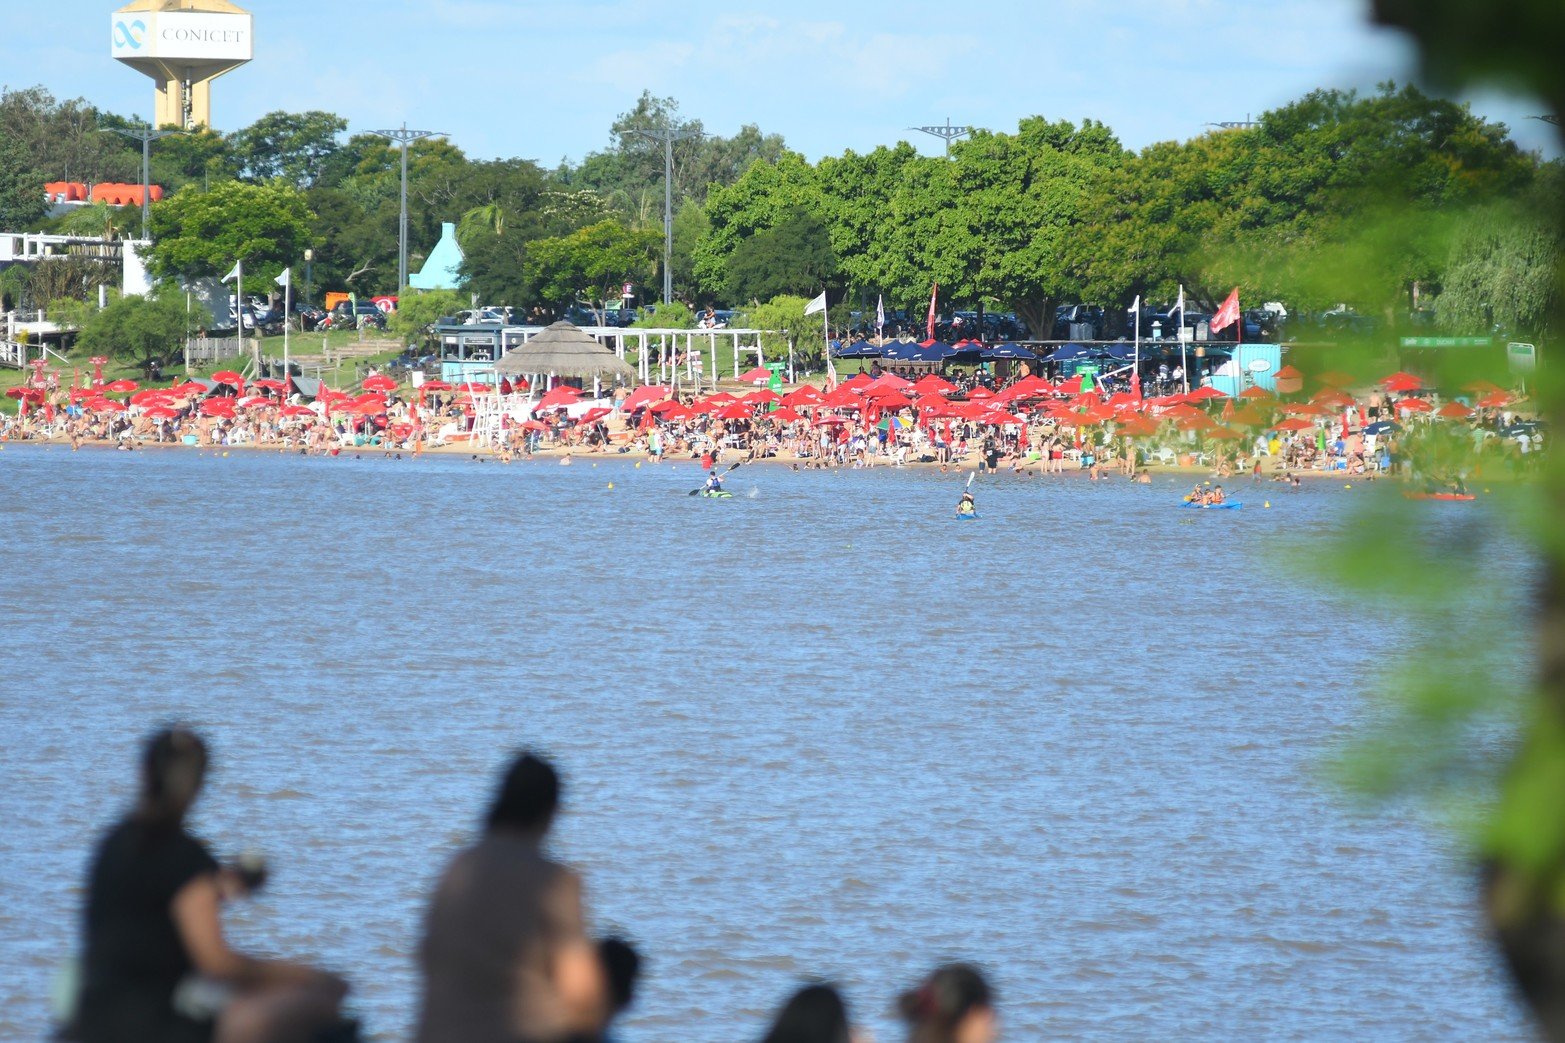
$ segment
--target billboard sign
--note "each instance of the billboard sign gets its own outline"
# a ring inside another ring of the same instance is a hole
[[[191,12],[117,12],[111,15],[111,56],[120,59],[170,59],[232,61],[249,61],[253,56],[252,17],[248,14],[226,14]]]

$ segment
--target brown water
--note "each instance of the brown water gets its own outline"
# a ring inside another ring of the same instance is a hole
[[[241,945],[314,957],[349,974],[369,1030],[385,1039],[405,1036],[416,1001],[413,955],[426,893],[451,851],[468,839],[508,749],[543,747],[568,776],[557,850],[585,873],[594,925],[628,931],[647,954],[649,976],[623,1039],[716,1041],[759,1037],[766,1013],[807,975],[840,981],[858,1017],[891,1041],[890,999],[936,962],[961,957],[986,966],[998,987],[1008,1037],[1519,1038],[1529,1032],[1481,935],[1466,869],[1442,835],[1407,810],[1355,806],[1323,779],[1322,761],[1368,714],[1363,689],[1409,636],[1382,615],[1279,571],[1270,551],[1336,531],[1353,497],[1338,486],[1240,488],[1243,512],[1178,511],[1178,486],[986,478],[978,484],[979,522],[950,520],[961,479],[926,473],[736,471],[729,502],[687,497],[697,469],[411,460],[66,451],[9,447],[0,453],[6,562],[0,813],[0,1039],[40,1037],[52,972],[73,951],[84,864],[94,837],[128,802],[138,738],[164,721],[187,720],[210,738],[216,766],[194,823],[221,853],[260,848],[275,869],[269,892],[232,910]]]

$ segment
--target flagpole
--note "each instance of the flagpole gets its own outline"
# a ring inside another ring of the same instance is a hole
[[[284,384],[283,395],[284,405],[288,401],[291,384],[291,372],[289,366],[289,327],[291,323],[291,268],[285,270],[286,274],[285,289],[284,344],[284,371],[283,380]]]
[[[1139,399],[1139,335],[1141,298],[1138,293],[1135,302],[1134,337],[1133,362],[1133,374]]]
[[[1187,352],[1184,321],[1185,317],[1185,301],[1182,284],[1180,285],[1178,299],[1179,319],[1177,333],[1181,346],[1181,367],[1183,383],[1183,390],[1184,394],[1189,394],[1189,377],[1187,361]]]

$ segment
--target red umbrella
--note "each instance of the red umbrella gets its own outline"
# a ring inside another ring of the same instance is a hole
[[[102,398],[90,400],[85,403],[86,408],[98,412],[124,412],[127,407],[122,403],[112,400]]]
[[[448,391],[453,390],[452,385],[440,380],[428,380],[421,385],[419,390],[426,391]]]
[[[581,418],[577,421],[578,425],[584,426],[589,425],[598,421],[612,413],[612,409],[601,407],[594,407],[585,412]]]
[[[314,410],[308,407],[300,405],[289,405],[283,407],[279,412],[282,417],[314,417],[318,414]]]
[[[737,396],[726,392],[719,392],[709,397],[708,401],[717,404],[726,404],[735,402],[739,400]]]
[[[261,378],[251,382],[251,387],[277,392],[281,392],[286,390],[288,386],[284,381],[271,378]]]
[[[1384,378],[1379,382],[1387,391],[1398,392],[1419,390],[1423,385],[1421,378],[1408,373],[1399,371]]]
[[[672,421],[688,419],[696,415],[693,411],[677,403],[667,403],[671,408],[660,412],[663,419]]]
[[[1333,410],[1321,405],[1310,403],[1291,403],[1283,406],[1282,410],[1285,414],[1300,416],[1329,416],[1333,414]]]
[[[1342,391],[1333,388],[1329,388],[1317,393],[1311,400],[1319,404],[1339,408],[1345,408],[1354,404],[1355,400],[1352,396]]]
[[[820,391],[811,386],[803,386],[783,396],[780,401],[784,406],[818,405],[823,403],[823,397]]]
[[[850,422],[847,418],[833,414],[825,414],[817,416],[814,422],[817,425],[846,424]]]
[[[118,394],[125,394],[133,392],[139,388],[139,384],[135,381],[127,379],[119,379],[105,385],[101,390],[107,392]]]
[[[397,388],[397,382],[388,376],[380,375],[376,375],[365,378],[362,382],[362,387],[369,391],[390,392]]]
[[[657,403],[649,407],[651,412],[655,414],[661,414],[684,409],[678,402],[671,400]]]
[[[1001,410],[997,410],[986,414],[982,418],[985,423],[993,425],[1019,425],[1023,423],[1022,419],[1012,413]]]
[[[524,430],[535,431],[548,431],[550,426],[536,419],[529,419],[520,423],[519,427]]]
[[[873,379],[867,373],[861,372],[843,382],[841,386],[850,388],[859,389],[873,382]]]
[[[583,393],[578,389],[563,386],[552,389],[541,398],[536,408],[544,409],[573,404]]]
[[[760,382],[769,380],[772,375],[771,371],[767,368],[759,366],[741,375],[738,379],[742,382]]]
[[[763,405],[780,402],[783,396],[769,389],[762,389],[751,394],[742,399],[744,403],[752,405]]]
[[[1302,373],[1294,367],[1290,365],[1286,365],[1277,371],[1275,375],[1277,379],[1290,380],[1299,379],[1302,377]]]
[[[358,401],[348,405],[347,411],[362,416],[372,416],[384,414],[386,408],[383,402]]]
[[[862,404],[862,399],[844,385],[829,393],[823,397],[820,404],[833,408],[859,408]]]
[[[227,398],[207,399],[201,403],[201,412],[208,417],[233,418],[235,414],[234,412],[233,399]]]
[[[1245,437],[1240,433],[1225,427],[1218,427],[1205,433],[1206,437],[1223,440],[1236,440]]]
[[[215,383],[227,385],[237,388],[243,386],[244,381],[241,375],[232,371],[219,371],[212,374],[210,379]]]
[[[1436,413],[1438,417],[1449,419],[1467,419],[1471,417],[1474,411],[1456,402],[1449,402],[1440,408]]]
[[[1192,402],[1208,401],[1214,399],[1229,397],[1211,386],[1203,386],[1189,392],[1185,397],[1187,401]]]
[[[1479,399],[1476,404],[1482,408],[1503,408],[1511,403],[1511,397],[1503,391],[1487,395]]]
[[[1395,408],[1400,411],[1409,412],[1428,412],[1432,410],[1432,404],[1425,400],[1417,398],[1406,398],[1395,402]]]
[[[956,390],[955,385],[940,376],[930,373],[919,379],[912,387],[915,392],[922,395],[941,394],[948,394]]]
[[[177,410],[166,406],[154,406],[145,410],[143,415],[156,419],[174,419],[179,415]]]
[[[1272,430],[1283,431],[1302,431],[1312,429],[1316,426],[1314,422],[1296,417],[1283,420],[1273,426]]]
[[[168,400],[172,397],[168,391],[163,389],[146,389],[132,394],[129,401],[134,405],[155,405]]]
[[[979,385],[967,394],[968,401],[980,401],[996,397],[996,393],[985,386]]]
[[[740,403],[731,403],[719,409],[715,414],[716,418],[724,420],[734,420],[745,419],[751,416],[750,407]]]
[[[642,406],[660,401],[669,394],[669,387],[649,385],[637,388],[629,394],[620,407],[628,413]]]
[[[769,414],[770,419],[778,422],[787,423],[801,421],[804,417],[791,408],[784,406],[775,410]]]
[[[1156,433],[1158,425],[1150,419],[1145,417],[1134,416],[1123,421],[1120,430],[1122,434],[1133,437],[1147,437]]]
[[[175,385],[168,389],[169,392],[177,396],[196,395],[205,394],[208,390],[205,385],[192,381]]]
[[[898,393],[891,393],[875,399],[875,404],[880,408],[887,411],[901,409],[913,404],[905,395]]]

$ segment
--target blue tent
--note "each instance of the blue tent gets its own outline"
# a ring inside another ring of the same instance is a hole
[[[916,362],[926,363],[943,361],[955,354],[955,350],[948,345],[937,342],[929,344],[921,344],[897,341],[886,345],[883,357],[891,361]]]
[[[1091,356],[1098,353],[1082,345],[1072,343],[1063,345],[1044,358],[1044,361],[1056,362],[1061,361],[1068,361]]]
[[[1002,343],[981,350],[978,357],[984,360],[1017,359],[1035,362],[1039,360],[1035,352],[1021,345]]]
[[[834,358],[843,359],[880,358],[883,350],[866,340],[861,339],[848,344],[834,342],[832,346],[832,354]]]

